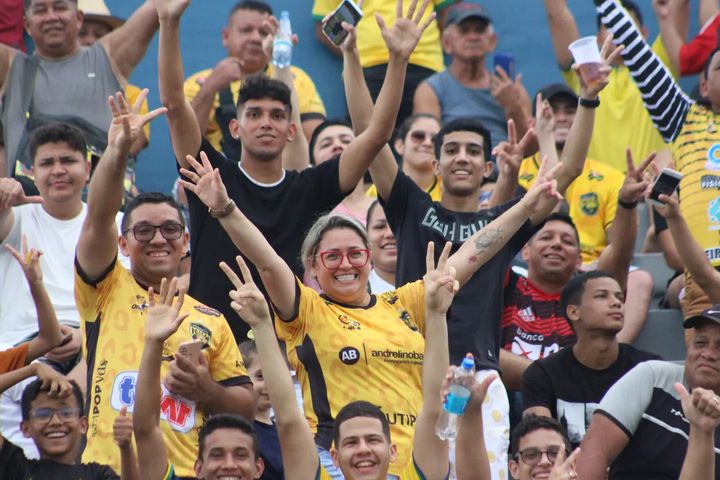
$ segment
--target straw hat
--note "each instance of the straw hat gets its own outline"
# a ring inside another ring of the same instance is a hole
[[[78,9],[83,12],[86,21],[92,21],[108,25],[113,30],[125,23],[125,20],[118,17],[113,16],[103,0],[78,0]]]

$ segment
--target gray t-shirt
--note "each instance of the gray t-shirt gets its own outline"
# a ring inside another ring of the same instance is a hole
[[[442,111],[442,125],[459,118],[470,118],[478,120],[490,131],[492,148],[502,141],[507,140],[507,120],[503,110],[488,89],[477,89],[465,87],[447,70],[435,74],[428,78],[427,82],[433,90],[439,101]]]
[[[55,115],[71,115],[82,119],[104,131],[108,131],[112,116],[106,101],[108,97],[118,91],[122,91],[122,86],[112,70],[110,60],[105,49],[97,43],[90,47],[82,47],[72,56],[59,60],[50,60],[37,57],[38,65],[34,82],[32,103],[30,109],[30,119],[34,114]],[[23,73],[27,65],[24,54],[18,54],[12,63],[3,100],[2,120],[9,168],[13,168],[25,125],[21,89],[24,77]]]

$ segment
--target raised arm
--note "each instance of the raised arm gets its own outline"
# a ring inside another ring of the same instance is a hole
[[[670,67],[675,71],[680,71],[680,52],[682,47],[685,42],[688,26],[688,2],[685,0],[653,0],[653,6],[658,22],[661,38],[670,63]],[[684,26],[681,25],[684,18]]]
[[[665,217],[675,245],[681,246],[677,250],[687,272],[691,274],[695,283],[707,294],[713,304],[720,302],[720,273],[711,266],[705,253],[693,237],[685,220],[681,215],[678,204],[677,193],[670,197],[661,195],[661,200],[666,203],[666,207],[656,207],[657,213]]]
[[[198,123],[194,110],[185,98],[183,91],[183,65],[179,43],[180,18],[191,0],[155,0],[160,22],[158,65],[159,91],[162,104],[167,108],[167,115],[173,149],[177,161],[181,167],[190,168],[186,160],[187,155],[195,156],[200,148],[202,132]]]
[[[482,417],[482,405],[490,385],[497,377],[489,374],[482,382],[473,384],[471,395],[463,415],[459,417],[455,451],[455,463],[457,480],[490,480],[492,477],[485,444]],[[448,383],[449,378],[445,378]]]
[[[719,13],[719,8],[717,0],[699,0],[698,5],[698,23],[701,25],[705,25]]]
[[[500,142],[492,151],[493,155],[496,156],[499,174],[495,189],[493,191],[489,202],[488,209],[509,201],[516,195],[518,184],[518,173],[524,157],[524,153],[530,142],[536,138],[536,134],[534,129],[529,129],[519,141],[517,139],[518,134],[513,119],[507,121],[508,140]],[[552,148],[550,153],[557,163],[557,156],[553,140]]]
[[[574,180],[582,173],[584,166],[593,132],[595,116],[595,109],[579,105],[560,158],[563,167],[557,173],[558,190],[562,195]],[[580,80],[580,99],[595,100],[601,91],[607,86],[611,70],[610,66],[615,58],[620,54],[622,47],[613,48],[612,39],[609,35],[601,50],[601,58],[603,63],[598,70],[598,75],[589,85]]]
[[[622,57],[641,93],[643,101],[652,121],[665,141],[672,142],[679,135],[692,101],[685,95],[666,68],[644,39],[628,13],[614,0],[594,0],[602,22],[613,35],[614,44],[627,46],[622,51]]]
[[[135,451],[132,443],[133,431],[133,427],[132,418],[127,415],[127,407],[123,406],[114,421],[113,426],[113,433],[114,439],[120,451],[121,465],[120,463],[121,480],[140,480],[141,478],[138,468]]]
[[[456,269],[456,276],[461,288],[475,272],[501,250],[526,221],[534,216],[547,215],[557,204],[561,197],[555,188],[556,183],[553,178],[560,165],[548,170],[544,159],[538,172],[538,178],[524,197],[504,213],[466,240],[462,245],[448,260],[448,264]]]
[[[3,44],[0,44],[0,96],[3,94],[6,88],[6,83],[12,62],[17,54],[20,53],[19,50],[15,49]],[[6,170],[0,170],[0,176],[5,176]]]
[[[435,18],[434,12],[422,20],[430,0],[424,0],[418,8],[418,0],[412,0],[405,14],[402,0],[397,0],[396,7],[397,20],[392,27],[388,26],[380,15],[376,13],[376,20],[380,28],[381,33],[389,52],[389,59],[386,75],[367,129],[358,135],[340,155],[339,178],[341,190],[348,192],[355,187],[377,155],[390,139],[393,131],[402,96],[406,71],[410,56],[424,31]]]
[[[137,448],[139,469],[143,474],[143,479],[152,480],[160,480],[165,478],[169,463],[162,431],[159,424],[161,403],[160,372],[164,343],[178,328],[187,315],[179,315],[184,299],[184,290],[180,290],[177,300],[173,306],[177,281],[175,278],[169,283],[163,278],[157,300],[151,287],[148,293],[149,297],[149,307],[146,312],[145,342],[137,377],[132,421]]]
[[[219,221],[235,245],[256,267],[268,292],[273,304],[281,318],[288,320],[292,318],[296,305],[296,279],[289,266],[275,251],[255,225],[233,204],[232,210],[229,214],[219,217]],[[180,180],[180,184],[196,195],[212,211],[224,211],[231,203],[218,170],[213,168],[204,152],[200,153],[202,165],[191,156],[186,157],[188,162],[195,171],[181,169],[181,174],[190,181]]]
[[[568,48],[571,43],[580,37],[576,22],[572,13],[569,8],[566,0],[544,0],[549,25],[557,63],[564,70],[570,68],[573,62],[572,56]]]
[[[124,196],[123,180],[129,151],[133,142],[142,132],[143,126],[154,118],[164,113],[164,108],[154,110],[144,115],[139,114],[142,101],[146,98],[148,91],[144,89],[131,109],[122,93],[118,92],[115,98],[109,97],[109,103],[113,118],[108,133],[108,145],[91,179],[88,194],[87,215],[82,228],[76,252],[78,262],[83,272],[91,279],[99,278],[117,256],[118,244],[118,235],[115,217],[121,207]]]
[[[623,290],[627,287],[628,270],[632,261],[637,229],[637,212],[635,207],[645,194],[650,185],[649,181],[644,179],[643,175],[655,158],[655,154],[651,153],[636,169],[634,165],[631,152],[628,148],[626,153],[627,169],[625,180],[618,194],[618,207],[609,232],[609,244],[602,252],[598,260],[598,269],[607,272],[617,280]]]
[[[30,203],[42,203],[44,199],[40,196],[26,196],[20,183],[16,180],[12,178],[0,178],[0,244],[4,241],[12,229],[15,219],[12,207],[18,206]],[[3,172],[0,172],[0,177],[2,177]]]
[[[99,42],[105,49],[115,72],[121,75],[121,84],[125,85],[133,70],[145,55],[149,44],[158,28],[158,16],[153,0],[146,0],[130,17],[124,24],[101,38]]]
[[[343,78],[349,114],[356,134],[364,132],[370,123],[374,108],[370,93],[364,78],[359,56],[356,46],[356,40],[355,29],[350,25],[342,24],[348,34],[342,45],[343,65]],[[385,144],[370,165],[369,170],[374,183],[377,189],[379,197],[385,200],[389,198],[391,190],[399,169],[398,165],[388,144]]]
[[[280,351],[267,304],[262,294],[253,282],[250,272],[242,257],[238,256],[237,260],[242,279],[225,263],[221,263],[221,267],[236,289],[230,292],[231,306],[248,324],[252,329],[266,386],[275,416],[285,469],[285,478],[289,480],[304,480],[315,478],[318,472],[319,460],[313,436],[305,418],[297,406],[294,387],[285,361]]]
[[[443,407],[440,394],[443,382],[449,363],[448,338],[446,314],[459,287],[458,283],[455,279],[455,271],[447,262],[452,243],[446,243],[435,267],[434,244],[430,242],[427,249],[426,262],[426,273],[423,279],[425,290],[425,344],[422,374],[422,387],[423,403],[416,422],[413,449],[413,458],[426,479],[446,479],[449,470],[448,451],[448,442],[440,439],[435,432],[435,426]]]
[[[41,252],[35,249],[28,250],[26,236],[22,237],[22,254],[9,245],[5,248],[13,255],[22,269],[29,287],[36,309],[38,325],[38,335],[29,342],[26,360],[28,364],[61,344],[64,339],[51,301],[44,286],[42,271],[40,265]]]
[[[294,85],[294,78],[290,66],[282,68],[274,64],[273,66],[271,77],[284,83],[291,90],[291,107],[292,111],[291,120],[297,127],[297,132],[293,139],[288,142],[283,150],[283,168],[287,170],[301,171],[310,166],[310,158],[308,145],[308,141],[301,126],[302,122],[300,113],[299,98]],[[264,22],[264,27],[268,30],[269,34],[263,39],[263,47],[268,58],[272,58],[272,54],[274,38],[279,27],[279,21],[272,15],[268,21]],[[298,39],[297,35],[293,35],[293,42],[297,47]]]
[[[687,450],[680,474],[679,480],[710,480],[715,479],[715,432],[720,424],[720,402],[717,395],[711,390],[700,388],[694,388],[691,395],[681,383],[675,383],[674,387],[680,396],[683,412],[690,425]]]

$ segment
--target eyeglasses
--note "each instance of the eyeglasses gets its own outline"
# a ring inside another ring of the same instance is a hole
[[[529,466],[534,466],[540,462],[543,454],[547,456],[549,462],[554,464],[562,448],[561,446],[550,446],[547,450],[543,450],[533,447],[526,449],[517,453],[516,456],[521,458],[523,462]],[[566,456],[568,453],[566,449]]]
[[[430,139],[431,143],[435,143],[435,140],[437,135],[432,133],[421,130],[415,130],[410,132],[410,137],[415,143],[419,144],[424,142],[428,138]]]
[[[362,267],[366,265],[369,259],[369,249],[350,249],[344,254],[338,251],[324,251],[315,256],[319,256],[323,265],[328,269],[336,269],[340,267],[344,258],[347,258],[349,263],[353,267]]]
[[[73,420],[78,418],[80,414],[80,409],[76,407],[64,407],[59,409],[47,408],[41,408],[30,411],[30,418],[39,423],[48,423],[55,413],[61,421],[65,422]]]
[[[124,231],[122,235],[126,235],[128,232],[132,231],[135,239],[140,242],[146,242],[150,241],[154,238],[156,230],[160,230],[162,237],[167,240],[176,240],[180,238],[185,228],[179,223],[168,222],[160,225],[141,224],[130,228]]]

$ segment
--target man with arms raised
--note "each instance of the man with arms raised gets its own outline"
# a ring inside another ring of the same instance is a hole
[[[35,45],[35,53],[31,56],[0,44],[0,93],[3,97],[2,120],[7,151],[7,165],[0,165],[0,174],[10,176],[15,170],[15,160],[19,159],[29,166],[31,160],[22,156],[21,146],[31,126],[44,123],[59,116],[75,118],[86,134],[96,132],[92,136],[101,148],[112,118],[105,107],[107,97],[124,88],[135,66],[140,62],[157,27],[157,18],[153,2],[146,0],[125,24],[102,38],[94,46],[87,48],[81,46],[78,36],[83,20],[83,14],[78,8],[78,0],[25,0],[25,27]]]
[[[418,0],[413,0],[407,14],[391,26],[378,19],[385,42],[391,54],[385,81],[374,111],[367,116],[371,126],[350,143],[338,158],[301,172],[284,171],[282,167],[282,154],[287,142],[295,136],[297,126],[290,122],[290,93],[285,85],[261,75],[246,79],[239,93],[236,117],[230,123],[230,131],[243,143],[240,158],[226,159],[201,137],[202,131],[192,108],[183,96],[182,87],[183,69],[179,46],[179,21],[190,0],[156,0],[160,21],[159,73],[161,99],[167,108],[173,147],[179,167],[190,168],[186,155],[197,157],[200,151],[206,152],[214,168],[218,168],[231,200],[240,205],[247,216],[262,232],[274,248],[301,279],[303,268],[298,258],[303,236],[319,214],[332,209],[354,189],[374,157],[390,139],[401,96],[408,59],[424,30],[433,19],[434,14],[420,22],[426,7],[417,8]],[[236,335],[244,337],[248,329],[228,306],[224,294],[230,286],[226,279],[219,278],[215,270],[219,261],[230,261],[238,252],[216,218],[231,213],[234,202],[221,211],[208,212],[207,207],[192,194],[188,194],[191,222],[193,266],[191,273],[189,293],[209,305],[222,311],[228,318]]]
[[[119,93],[110,103],[114,118],[108,136],[108,147],[91,181],[89,192],[88,212],[77,247],[75,288],[85,341],[84,355],[87,363],[88,392],[93,406],[89,415],[88,441],[82,460],[107,464],[117,469],[118,459],[109,446],[113,439],[109,420],[124,408],[132,412],[137,373],[140,359],[147,286],[159,291],[162,280],[174,277],[189,244],[181,212],[176,202],[164,194],[144,193],[127,204],[119,238],[114,216],[121,206],[123,194],[122,177],[130,148],[145,123],[163,112],[161,108],[141,117],[138,102],[131,109]],[[193,474],[192,463],[199,428],[209,414],[235,412],[253,418],[254,398],[237,346],[227,323],[220,313],[188,297],[183,314],[187,317],[179,332],[164,344],[163,383],[164,436],[171,447],[171,454],[179,475],[190,478]],[[198,341],[205,352],[194,362],[176,353],[183,342]],[[130,258],[130,271],[117,263],[118,245],[121,252]]]

